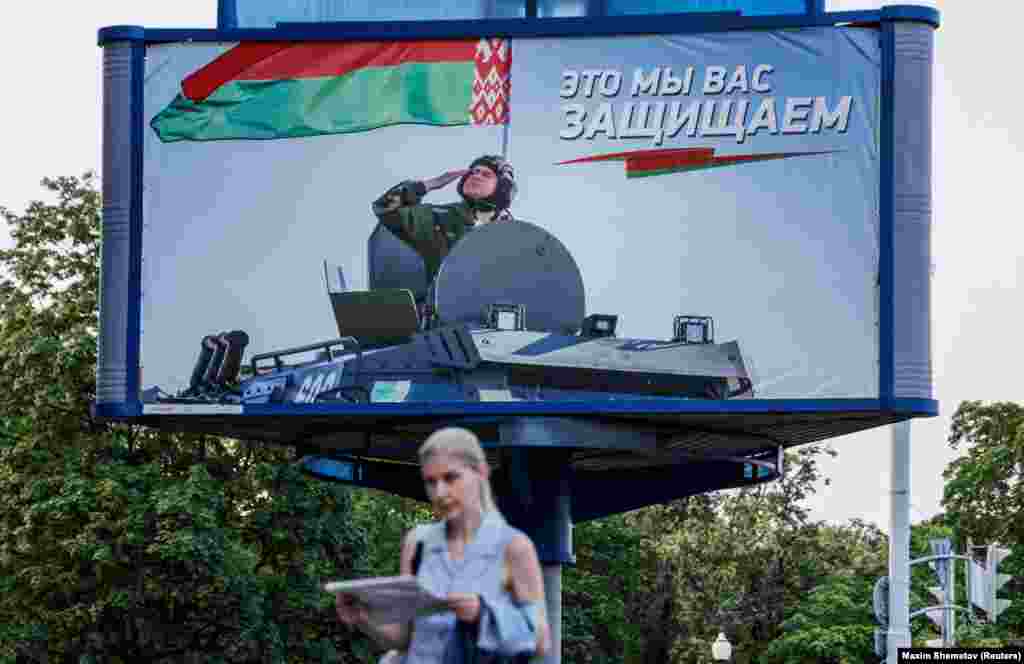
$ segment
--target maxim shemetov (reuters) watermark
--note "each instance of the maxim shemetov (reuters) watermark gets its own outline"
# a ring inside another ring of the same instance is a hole
[[[1024,649],[1018,648],[960,648],[956,649],[942,648],[900,648],[898,652],[898,662],[905,662],[917,661],[924,662],[993,662],[1002,661],[1019,662],[1024,661]]]

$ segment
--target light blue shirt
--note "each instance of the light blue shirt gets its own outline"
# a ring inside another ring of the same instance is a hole
[[[461,560],[454,560],[448,551],[445,523],[439,522],[418,526],[413,535],[415,541],[423,543],[422,556],[417,575],[419,582],[425,589],[438,596],[446,596],[451,593],[477,593],[481,599],[478,648],[503,655],[533,653],[537,647],[536,603],[517,603],[503,583],[506,547],[520,531],[510,526],[497,511],[486,512],[474,539],[467,544]],[[455,632],[456,618],[453,611],[418,617],[414,623],[411,643],[403,664],[442,664],[446,649]]]

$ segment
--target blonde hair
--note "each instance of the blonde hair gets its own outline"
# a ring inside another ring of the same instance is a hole
[[[480,501],[482,513],[493,512],[500,514],[494,499],[489,479],[478,470],[488,462],[481,445],[476,435],[468,430],[456,427],[448,427],[437,431],[430,435],[418,450],[419,459],[421,464],[426,464],[436,453],[444,453],[457,459],[470,468],[477,472],[480,485]]]

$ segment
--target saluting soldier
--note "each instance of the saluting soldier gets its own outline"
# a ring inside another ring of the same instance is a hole
[[[517,190],[512,167],[502,156],[484,155],[474,160],[466,170],[450,171],[436,177],[421,181],[406,181],[390,189],[373,203],[372,208],[379,221],[417,252],[424,261],[428,283],[432,283],[445,257],[462,237],[476,226],[492,222],[513,220],[509,208]],[[461,201],[442,205],[421,203],[427,192],[443,188],[455,180]]]

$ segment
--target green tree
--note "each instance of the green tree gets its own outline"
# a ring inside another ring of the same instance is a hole
[[[435,518],[429,504],[376,490],[352,488],[353,504],[353,519],[356,526],[366,534],[367,549],[365,562],[359,571],[360,575],[372,577],[397,575],[399,571],[399,557],[402,540],[406,532],[418,524],[429,522]]]
[[[875,578],[849,573],[839,573],[827,577],[807,594],[783,625],[784,635],[770,644],[763,661],[771,662],[833,664],[858,664],[873,659],[875,625],[872,613],[872,594]]]
[[[90,411],[95,389],[98,276],[101,203],[93,175],[43,180],[49,200],[32,202],[22,215],[0,207],[15,246],[0,253],[0,661],[220,662],[353,661],[365,643],[338,627],[330,597],[318,588],[322,579],[351,575],[361,563],[366,541],[351,520],[352,499],[346,489],[307,480],[293,467],[291,450],[205,436],[177,434],[97,420]]]
[[[685,590],[686,607],[702,607],[701,611],[691,611],[688,620],[690,633],[699,638],[692,648],[702,654],[718,630],[725,631],[734,643],[737,661],[752,661],[780,633],[787,615],[830,570],[826,559],[831,552],[821,545],[818,525],[810,521],[805,499],[813,493],[821,475],[817,460],[820,454],[836,454],[828,447],[808,446],[787,454],[785,477],[775,482],[722,495],[717,529],[706,534],[707,546],[694,537],[687,541],[689,557],[702,569],[709,570],[716,583],[702,585],[691,570]],[[680,564],[681,569],[695,570],[694,564]]]
[[[573,528],[573,545],[577,560],[576,565],[564,567],[562,588],[563,610],[563,661],[574,664],[600,664],[635,660],[639,653],[642,638],[640,621],[635,619],[635,606],[644,586],[645,552],[640,531],[634,527],[628,515],[617,515],[578,524]]]
[[[943,503],[946,512],[960,533],[982,543],[999,542],[1006,544],[1024,542],[1024,486],[1021,481],[1024,476],[1024,407],[1014,403],[1004,402],[985,405],[978,401],[964,401],[953,415],[951,432],[948,441],[952,449],[964,452],[961,456],[950,463],[943,475],[946,480]]]
[[[1000,567],[1000,572],[1011,575],[1013,579],[1001,595],[1014,603],[998,617],[1001,630],[985,630],[984,638],[1000,638],[1007,640],[1024,636],[1024,593],[1020,581],[1024,574],[1024,440],[1024,406],[1009,402],[983,403],[979,401],[963,401],[955,412],[948,441],[951,448],[963,453],[948,465],[943,475],[946,480],[943,505],[961,547],[970,539],[975,544],[997,543],[1010,548],[1013,553]]]
[[[817,461],[820,454],[835,452],[820,446],[808,446],[787,454],[787,475],[779,481],[750,488],[696,496],[661,506],[654,506],[626,515],[626,522],[639,532],[641,547],[639,592],[627,598],[629,613],[639,625],[638,662],[687,662],[704,660],[717,633],[723,630],[733,642],[736,662],[755,661],[782,632],[786,618],[811,589],[836,570],[860,567],[875,569],[875,558],[860,551],[861,540],[851,535],[833,534],[810,520],[805,502],[821,477]],[[855,529],[863,539],[878,534],[862,524]]]
[[[783,625],[784,634],[768,647],[765,662],[817,662],[843,664],[873,660],[873,633],[877,626],[873,610],[873,590],[878,578],[887,574],[888,540],[876,526],[857,520],[845,525],[822,525],[819,534],[820,546],[807,552],[818,560],[827,574],[793,609]],[[929,539],[951,536],[951,529],[945,525],[943,514],[911,527],[910,558],[916,558],[931,555]],[[938,603],[927,589],[940,585],[935,572],[925,564],[911,567],[910,610]],[[940,634],[923,614],[912,621],[911,630],[914,643],[919,644]],[[958,587],[963,588],[962,578]]]

